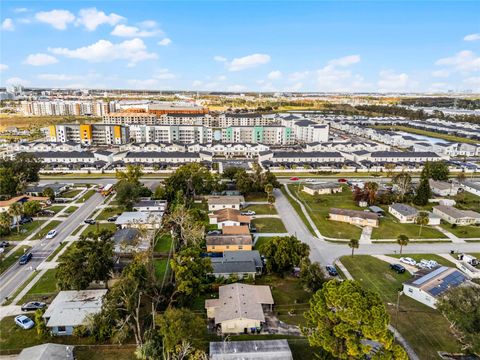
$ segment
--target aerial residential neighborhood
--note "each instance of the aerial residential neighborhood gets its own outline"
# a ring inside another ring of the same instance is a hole
[[[480,360],[480,5],[474,1],[180,1],[32,1],[4,0],[0,14],[0,360],[336,360]]]

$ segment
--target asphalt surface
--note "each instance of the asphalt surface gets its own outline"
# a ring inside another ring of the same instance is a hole
[[[11,295],[17,288],[23,284],[40,263],[42,263],[59,245],[65,239],[100,205],[104,201],[104,197],[97,193],[92,196],[77,210],[67,218],[56,228],[58,235],[54,238],[50,240],[44,240],[36,241],[35,245],[30,250],[33,255],[32,261],[25,265],[20,265],[16,263],[0,276],[0,301]]]

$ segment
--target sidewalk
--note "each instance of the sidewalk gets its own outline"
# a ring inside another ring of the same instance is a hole
[[[450,232],[440,226],[435,226],[434,228],[442,233],[449,238],[452,242],[453,243],[465,243],[465,241],[463,239],[459,238]]]

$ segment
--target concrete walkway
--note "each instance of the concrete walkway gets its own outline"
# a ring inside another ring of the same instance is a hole
[[[368,226],[364,226],[366,227],[363,227],[361,236],[359,242],[359,244],[372,244],[371,240],[372,230],[373,230],[372,227]]]
[[[442,233],[446,236],[454,243],[464,243],[466,242],[462,239],[457,237],[457,236],[440,226],[434,226],[434,228]]]

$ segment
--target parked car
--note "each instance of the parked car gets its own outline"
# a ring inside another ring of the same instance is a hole
[[[422,259],[418,264],[417,262],[417,266],[421,268],[432,269],[438,267],[438,263],[436,261],[432,260],[431,260]]]
[[[338,273],[336,269],[333,265],[326,265],[326,269],[329,275],[332,276],[338,276]]]
[[[342,183],[346,183],[348,180],[344,178],[340,178],[339,180],[338,178],[338,182]]]
[[[35,325],[33,321],[28,317],[24,315],[19,315],[14,318],[15,323],[22,328],[26,330],[30,329]]]
[[[28,263],[32,258],[33,257],[32,253],[26,253],[20,257],[19,262],[20,265],[24,265]]]
[[[253,232],[257,232],[257,230],[255,226],[250,226],[250,231]]]
[[[398,264],[390,264],[390,268],[395,271],[399,274],[404,273],[406,270],[402,265]]]
[[[21,310],[24,311],[34,311],[38,309],[42,309],[46,307],[46,303],[33,301],[31,302],[29,302],[22,305]]]
[[[88,219],[84,220],[84,223],[92,225],[95,225],[96,223],[97,222],[93,219]]]
[[[249,216],[256,215],[256,212],[251,210],[246,211],[242,212],[241,211],[241,215],[244,215]]]
[[[409,257],[401,257],[399,261],[409,265],[415,266],[417,264],[415,260]]]
[[[38,214],[38,215],[43,216],[51,216],[55,215],[55,212],[51,210],[41,210]]]
[[[221,233],[221,231],[219,230],[212,230],[210,231],[209,232],[208,230],[207,235],[220,235]]]
[[[0,248],[5,248],[9,246],[10,245],[8,241],[1,241],[0,244]]]
[[[115,222],[117,220],[118,216],[112,216],[108,218],[107,221],[110,222]]]
[[[298,177],[291,177],[290,180],[293,181],[297,181],[301,179]]]
[[[29,223],[33,221],[33,218],[28,216],[27,217],[23,217],[19,220],[19,224],[21,225]]]
[[[46,239],[52,239],[57,235],[57,231],[56,230],[52,230],[48,232],[46,236]]]

